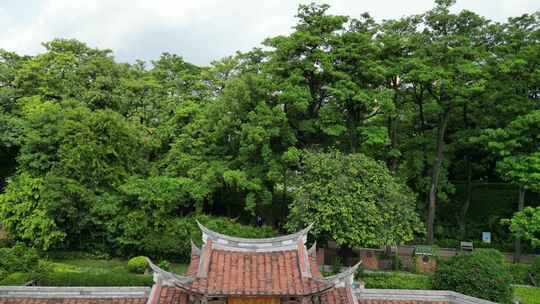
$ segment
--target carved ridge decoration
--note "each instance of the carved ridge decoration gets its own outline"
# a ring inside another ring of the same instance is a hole
[[[307,235],[313,225],[312,223],[307,227],[295,233],[287,235],[268,238],[253,239],[247,238],[228,236],[211,230],[204,226],[200,222],[196,221],[203,234],[203,242],[207,243],[208,239],[213,241],[213,248],[221,250],[241,251],[260,252],[294,250],[300,240],[304,245],[307,239]]]
[[[319,280],[333,285],[337,287],[344,287],[352,284],[352,283],[354,279],[354,275],[358,268],[361,264],[362,262],[360,261],[355,265],[342,272],[332,276],[321,278],[316,278],[314,279]]]
[[[164,284],[166,286],[175,285],[176,282],[180,283],[185,284],[193,282],[195,278],[191,276],[183,276],[170,272],[164,270],[155,265],[151,260],[147,258],[147,262],[154,273],[154,280]]]

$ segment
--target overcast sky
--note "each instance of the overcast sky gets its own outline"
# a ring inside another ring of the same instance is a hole
[[[34,54],[44,51],[40,43],[58,37],[79,39],[94,47],[113,49],[116,60],[132,62],[136,59],[150,60],[155,59],[164,51],[181,55],[188,61],[203,65],[213,60],[232,54],[238,50],[245,51],[257,46],[267,37],[288,33],[295,22],[294,16],[299,4],[314,1],[287,0],[75,0],[0,0],[0,48],[24,54]],[[399,17],[424,12],[433,6],[434,0],[330,0],[321,2],[330,4],[332,13],[356,17],[366,11],[379,20]],[[515,16],[540,10],[540,0],[457,0],[456,9],[469,9],[492,20],[503,21],[510,16]]]

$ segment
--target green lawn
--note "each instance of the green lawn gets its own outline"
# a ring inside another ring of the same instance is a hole
[[[515,286],[514,294],[520,301],[520,303],[529,304],[540,304],[540,287]]]
[[[112,272],[117,273],[129,273],[127,269],[127,260],[117,259],[106,259],[108,260],[101,259],[62,259],[62,260],[53,260],[53,270],[60,272],[69,272],[92,273],[108,273]],[[171,263],[172,272],[183,274],[187,268],[187,264],[175,263]]]
[[[39,280],[39,284],[43,286],[150,286],[154,283],[151,274],[134,274],[129,272],[127,268],[127,260],[117,259],[56,259],[52,261],[52,271]],[[185,272],[187,265],[176,263],[171,263],[171,267],[173,272],[181,274]]]

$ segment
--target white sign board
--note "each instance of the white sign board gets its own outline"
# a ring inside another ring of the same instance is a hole
[[[491,243],[491,232],[482,232],[482,241],[485,243]]]

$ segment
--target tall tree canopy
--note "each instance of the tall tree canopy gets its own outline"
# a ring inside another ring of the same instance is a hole
[[[321,240],[336,239],[341,246],[374,246],[401,243],[425,237],[426,243],[448,238],[464,239],[476,238],[479,231],[494,230],[501,242],[511,241],[507,227],[489,224],[512,216],[511,200],[499,211],[482,211],[497,220],[472,224],[477,196],[472,194],[483,185],[508,184],[511,192],[519,187],[530,196],[539,191],[538,138],[540,75],[540,13],[532,12],[497,24],[469,11],[454,11],[452,0],[436,0],[433,9],[420,14],[378,22],[367,14],[347,16],[329,14],[329,5],[300,5],[292,33],[263,40],[261,48],[219,59],[204,67],[187,62],[178,54],[165,53],[151,62],[118,63],[110,50],[97,49],[75,39],[57,39],[44,43],[44,52],[31,57],[0,50],[0,222],[11,238],[45,249],[91,249],[123,254],[139,251],[146,254],[172,255],[188,242],[175,242],[175,235],[194,227],[193,216],[226,216],[244,224],[253,223],[256,213],[281,233],[314,222],[316,235]]]
[[[338,245],[350,248],[357,247],[372,247],[401,244],[413,240],[416,234],[424,231],[419,217],[415,209],[415,198],[412,192],[398,179],[391,175],[385,165],[362,154],[351,154],[345,155],[336,151],[326,153],[307,152],[303,154],[296,176],[295,182],[291,184],[294,194],[294,200],[290,206],[288,226],[291,231],[295,231],[302,227],[313,224],[313,233],[320,240],[334,240]]]

